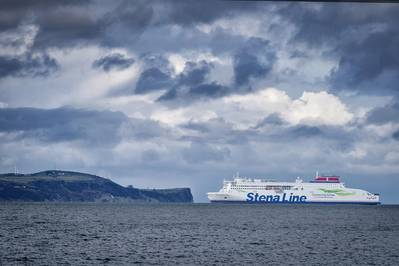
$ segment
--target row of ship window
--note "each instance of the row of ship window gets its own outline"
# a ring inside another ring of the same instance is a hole
[[[232,186],[232,188],[236,188],[253,189],[257,189],[274,190],[291,190],[292,188],[292,186],[270,186],[262,187],[246,186]]]

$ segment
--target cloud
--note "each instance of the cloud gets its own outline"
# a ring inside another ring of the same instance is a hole
[[[131,66],[135,61],[133,58],[127,58],[123,55],[118,53],[114,53],[103,57],[93,62],[93,67],[96,68],[101,68],[105,71],[108,72],[115,69],[116,70],[122,70],[127,68]]]
[[[56,48],[73,47],[82,45],[97,44],[108,47],[125,46],[124,42],[130,37],[131,39],[138,36],[146,27],[151,20],[152,16],[152,4],[142,1],[138,1],[133,4],[128,1],[123,1],[117,4],[108,5],[106,8],[102,8],[90,1],[36,1],[32,3],[28,1],[22,1],[21,4],[11,4],[10,1],[3,1],[0,14],[0,29],[12,30],[16,28],[22,23],[29,23],[39,27],[39,31],[35,39],[33,49],[44,50],[50,47]]]
[[[255,126],[262,119],[271,114],[275,115],[292,125],[304,124],[305,125],[344,125],[352,121],[353,115],[348,109],[346,105],[337,97],[324,91],[318,92],[312,92],[304,91],[301,97],[294,99],[290,98],[284,91],[271,88],[261,90],[243,95],[233,95],[225,98],[226,102],[234,105],[241,111],[233,116],[231,120],[238,121],[246,121],[245,124],[251,121],[251,126]],[[252,124],[254,120],[256,121],[256,124]]]
[[[161,124],[156,121],[149,119],[145,119],[129,118],[128,123],[121,124],[121,128],[118,132],[119,136],[125,139],[142,140],[146,140],[161,137],[170,137],[168,128]]]
[[[232,16],[247,11],[256,10],[258,4],[254,3],[243,4],[239,3],[217,3],[205,1],[166,2],[160,1],[137,1],[133,3],[129,1],[122,1],[110,4],[102,4],[90,1],[45,1],[21,1],[17,4],[7,1],[2,1],[0,8],[0,30],[8,30],[17,28],[22,22],[28,22],[41,28],[36,38],[34,48],[39,49],[45,49],[49,47],[70,47],[95,43],[108,47],[117,47],[126,46],[127,42],[135,42],[143,32],[151,28],[157,28],[161,25],[180,25],[184,27],[188,27],[196,23],[210,23],[220,18]]]
[[[29,76],[36,77],[40,76],[44,77],[59,69],[59,66],[56,60],[52,58],[45,54],[34,55],[30,54],[26,54],[16,57],[0,56],[0,79],[9,76],[18,77],[22,77]]]
[[[218,97],[225,95],[228,89],[224,86],[220,85],[215,82],[208,83],[208,79],[210,72],[214,65],[204,60],[197,62],[187,61],[183,70],[173,81],[173,84],[169,90],[158,99],[160,101],[169,101],[181,99],[190,101],[197,100],[202,97],[209,97],[213,96]]]
[[[307,92],[305,91],[301,97],[295,100],[288,106],[286,110],[282,112],[282,117],[287,121],[293,124],[298,124],[300,123],[307,124],[342,125],[347,124],[352,120],[353,116],[349,111],[344,103],[342,103],[338,97],[324,91],[318,92]]]
[[[153,91],[161,90],[166,88],[172,84],[172,79],[169,74],[164,72],[157,68],[153,67],[148,69],[147,69],[142,72],[137,82],[135,92],[137,94],[142,94],[147,93]]]
[[[356,141],[356,138],[361,138],[361,134],[354,129],[347,128],[342,126],[324,125],[315,126],[303,125],[299,124],[294,126],[286,126],[274,128],[269,134],[268,137],[271,141],[287,141],[289,142],[297,140],[298,141],[319,141],[338,151],[342,151],[346,152],[352,150]]]
[[[209,78],[210,72],[213,68],[213,64],[204,60],[197,62],[190,61],[186,62],[183,71],[177,75],[174,75],[174,71],[171,67],[169,61],[162,57],[145,56],[146,67],[151,66],[142,72],[136,84],[135,93],[138,94],[146,94],[155,91],[160,91],[165,90],[166,92],[158,98],[159,102],[173,102],[184,105],[190,102],[213,97],[220,97],[230,93],[230,88],[213,81],[209,82]]]
[[[205,143],[202,143],[192,142],[189,148],[185,149],[182,154],[184,159],[185,160],[190,163],[199,163],[213,161],[222,161],[226,158],[229,157],[230,153],[229,149],[225,147],[224,148],[216,147],[213,145],[209,145]]]
[[[384,95],[398,94],[396,85],[399,81],[399,55],[396,47],[399,47],[399,30],[394,28],[380,32],[372,32],[363,40],[343,45],[341,55],[338,66],[331,72],[331,81],[335,90],[355,90],[359,93],[365,94]]]
[[[320,128],[312,126],[297,126],[293,128],[291,132],[292,134],[293,135],[297,137],[311,137],[318,136],[322,134],[322,132],[320,129]]]
[[[286,121],[285,121],[281,118],[280,114],[276,113],[273,113],[269,115],[256,124],[257,125],[253,128],[257,129],[268,125],[282,125],[286,123]]]
[[[191,86],[200,84],[204,82],[209,74],[213,65],[212,63],[209,63],[204,60],[203,60],[198,63],[193,62],[189,61],[185,63],[185,67],[182,73],[180,73],[177,79],[177,86]]]
[[[157,101],[165,103],[169,102],[173,102],[174,104],[183,105],[187,105],[195,101],[205,100],[209,100],[215,97],[219,98],[228,94],[232,91],[229,87],[219,84],[215,82],[209,83],[204,83],[188,87],[189,88],[174,87],[159,97]]]
[[[206,200],[206,192],[218,187],[222,179],[239,170],[250,176],[266,175],[283,180],[288,176],[311,175],[315,169],[353,175],[349,182],[358,182],[359,187],[371,182],[380,183],[379,178],[391,179],[390,184],[396,184],[395,175],[399,170],[397,153],[393,150],[399,139],[397,106],[398,62],[397,55],[398,37],[398,6],[393,4],[342,4],[314,3],[306,4],[222,1],[121,1],[113,2],[91,1],[1,1],[0,6],[0,149],[0,168],[9,171],[16,162],[27,172],[53,167],[56,159],[58,167],[85,171],[108,176],[123,184],[139,186],[191,186],[197,200]]]
[[[163,67],[162,70],[157,67],[147,67],[142,73],[136,85],[136,92],[141,94],[157,90],[167,90],[159,99],[160,102],[174,102],[179,105],[202,99],[208,99],[211,97],[220,97],[234,93],[244,93],[251,90],[251,87],[241,87],[249,84],[250,80],[259,78],[263,79],[267,78],[277,59],[275,50],[266,39],[259,38],[250,38],[246,40],[241,40],[237,49],[229,48],[233,54],[229,55],[233,62],[234,80],[214,80],[218,76],[213,72],[220,61],[225,69],[229,65],[222,61],[227,59],[216,58],[216,64],[212,59],[193,61],[186,61],[183,71],[177,75],[167,62],[168,68]]]
[[[67,8],[61,8],[49,10],[45,13],[40,13],[35,22],[39,27],[39,31],[36,37],[33,48],[38,49],[45,49],[49,47],[57,47],[61,48],[66,47],[73,47],[79,45],[85,45],[101,40],[104,33],[104,26],[91,14],[86,12],[84,8],[80,9],[65,7]],[[63,18],[62,20],[58,19],[61,17]]]
[[[135,42],[138,38],[146,29],[150,24],[154,14],[154,3],[140,0],[134,3],[127,1],[123,1],[112,10],[106,13],[100,18],[98,23],[101,25],[104,30],[101,41],[102,45],[109,47],[115,47],[126,46],[126,43]]]
[[[213,83],[206,84],[202,84],[190,88],[189,93],[192,96],[199,96],[216,97],[220,97],[226,95],[229,90],[227,87],[216,83],[217,82],[211,82]]]
[[[142,153],[142,160],[145,162],[154,162],[159,161],[160,157],[160,155],[154,150],[147,150]]]
[[[248,3],[234,2],[230,3],[220,2],[215,2],[207,0],[198,2],[194,0],[188,0],[190,1],[162,2],[162,11],[166,13],[162,18],[161,22],[188,26],[199,23],[210,23],[217,19],[224,17],[228,17],[248,11],[255,11],[261,6],[256,3]]]
[[[160,135],[163,129],[157,122],[146,120],[129,118],[121,112],[103,111],[69,108],[62,108],[49,109],[29,108],[0,108],[0,132],[12,134],[16,134],[17,138],[30,138],[37,139],[44,142],[54,142],[77,141],[91,145],[99,145],[101,146],[114,145],[123,139],[127,139],[131,138],[138,139],[144,139],[153,138]]]
[[[365,123],[368,125],[373,125],[372,129],[376,130],[381,137],[387,136],[391,137],[395,140],[399,140],[399,130],[397,130],[399,125],[399,102],[395,99],[387,105],[381,107],[377,107],[369,111],[366,115],[366,119]]]
[[[218,145],[223,144],[244,145],[250,140],[257,140],[257,133],[251,129],[242,130],[234,128],[235,125],[221,117],[217,117],[204,121],[195,121],[191,120],[186,123],[181,124],[180,127],[184,129],[189,130],[182,137],[183,140],[202,142],[213,143]]]
[[[399,130],[398,130],[394,132],[392,136],[395,140],[399,141]]]
[[[360,138],[356,130],[344,125],[325,124],[319,123],[317,125],[313,123],[307,124],[297,123],[293,124],[285,120],[278,113],[272,113],[258,123],[256,118],[252,118],[252,122],[246,121],[249,125],[239,123],[239,120],[231,120],[238,112],[249,119],[249,114],[247,110],[241,108],[238,110],[230,110],[231,114],[218,113],[218,117],[200,121],[193,119],[179,125],[185,132],[182,139],[190,141],[200,141],[210,143],[238,145],[245,145],[249,143],[260,142],[275,142],[288,143],[305,140],[317,140],[328,142],[330,146],[334,146],[338,149],[349,149],[352,147],[356,137]]]
[[[0,30],[5,30],[16,27],[23,21],[30,17],[33,13],[37,15],[36,18],[41,15],[45,15],[47,11],[55,10],[61,8],[67,8],[77,6],[83,6],[87,5],[89,1],[78,1],[74,0],[70,1],[66,0],[56,1],[46,0],[34,1],[24,0],[16,2],[11,0],[5,0],[1,1],[0,8]],[[35,15],[30,18],[35,20]]]
[[[87,44],[88,42],[98,40],[103,33],[103,26],[98,18],[93,16],[94,12],[90,12],[89,1],[47,1],[46,0],[33,2],[27,1],[22,1],[17,4],[11,4],[10,1],[2,1],[0,15],[0,29],[12,31],[22,24],[28,24],[37,26],[39,30],[36,36],[32,49],[45,51],[49,47],[70,47],[82,44]]]
[[[62,108],[50,109],[26,108],[4,108],[0,110],[0,120],[1,122],[0,131],[7,133],[21,133],[23,137],[36,138],[44,141],[55,142],[64,141],[83,140],[92,143],[96,143],[101,145],[110,142],[118,141],[117,131],[121,124],[129,120],[121,112],[102,111],[92,111],[81,109]]]
[[[239,86],[248,84],[251,78],[257,78],[261,77],[265,78],[272,68],[276,60],[275,52],[268,41],[260,38],[250,38],[246,43],[244,47],[240,49],[234,56],[234,65],[235,83]]]
[[[399,102],[394,102],[392,103],[382,107],[378,107],[368,112],[367,117],[367,122],[372,124],[376,124],[379,125],[391,122],[395,123],[399,123]]]
[[[309,50],[324,49],[323,58],[335,58],[337,64],[330,74],[327,81],[334,92],[348,91],[362,94],[385,95],[398,94],[395,85],[399,80],[399,57],[396,48],[399,44],[398,29],[397,25],[399,21],[397,14],[399,7],[394,4],[382,4],[376,6],[372,4],[338,4],[334,5],[324,4],[317,4],[303,5],[295,3],[285,6],[278,11],[281,16],[291,22],[294,28],[294,33],[291,37],[291,45],[306,45]],[[335,21],[334,26],[331,25],[331,21]]]

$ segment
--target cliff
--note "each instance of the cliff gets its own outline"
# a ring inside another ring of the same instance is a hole
[[[132,187],[124,187],[108,179],[102,177],[84,173],[65,171],[50,170],[31,174],[0,174],[0,201],[46,201],[69,202],[73,201],[82,202],[193,202],[193,198],[189,188],[161,189],[140,189]]]

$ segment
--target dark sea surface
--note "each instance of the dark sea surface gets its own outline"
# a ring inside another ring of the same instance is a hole
[[[399,265],[399,206],[328,206],[306,205],[279,205],[173,204],[144,205],[122,204],[50,203],[0,203],[0,265],[97,265],[101,264],[118,265],[142,264],[147,265],[264,265],[268,264],[287,265]]]

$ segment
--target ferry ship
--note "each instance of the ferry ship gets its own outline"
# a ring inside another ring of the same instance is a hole
[[[340,180],[340,176],[329,176],[316,174],[315,179],[309,182],[305,182],[298,176],[294,182],[280,182],[269,180],[242,178],[237,174],[233,181],[223,181],[223,187],[217,192],[207,192],[208,198],[211,202],[235,203],[251,203],[274,204],[278,203],[293,204],[307,204],[311,203],[318,204],[360,204],[373,205],[380,204],[379,195],[360,189],[347,188]]]

